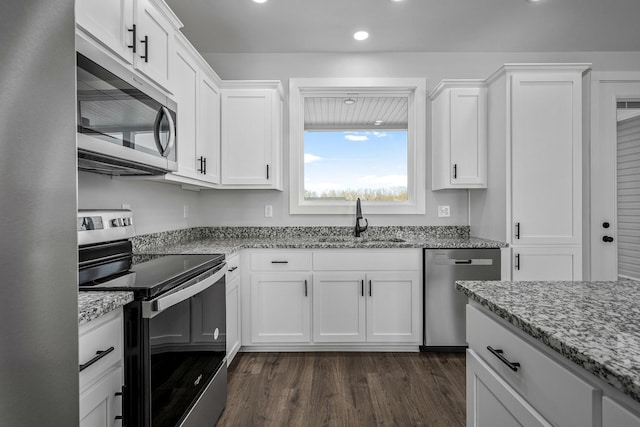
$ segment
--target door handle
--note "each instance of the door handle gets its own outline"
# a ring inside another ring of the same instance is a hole
[[[512,371],[516,372],[520,366],[520,363],[516,362],[512,362],[507,359],[503,354],[503,350],[499,349],[495,349],[490,346],[487,346],[487,350],[488,350],[502,362],[508,366]]]
[[[516,254],[515,257],[515,270],[520,270],[520,254]]]
[[[133,24],[131,29],[127,29],[127,31],[132,33],[132,44],[127,46],[129,48],[131,48],[133,53],[136,53],[137,39],[137,35],[136,24]]]
[[[517,222],[515,225],[515,237],[516,239],[520,239],[520,222]]]
[[[145,36],[143,40],[140,40],[140,43],[143,43],[145,46],[144,53],[145,54],[140,56],[141,59],[144,59],[145,63],[148,63],[148,44],[149,46],[148,40],[148,36]]]

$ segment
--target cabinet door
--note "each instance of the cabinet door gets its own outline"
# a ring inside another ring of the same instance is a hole
[[[198,121],[197,126],[198,130],[196,144],[196,156],[199,166],[201,158],[204,162],[204,171],[199,175],[199,179],[216,184],[220,183],[220,92],[216,84],[202,74],[199,84]]]
[[[365,281],[364,273],[356,272],[342,272],[338,273],[315,273],[313,277],[313,342],[364,342],[366,338],[366,316]]]
[[[515,74],[512,79],[511,113],[512,199],[513,244],[581,244],[581,147],[582,143],[581,128],[581,79],[579,73],[546,73],[542,74]]]
[[[126,62],[130,64],[133,60],[133,48],[128,46],[133,46],[133,31],[128,31],[133,29],[133,0],[114,0],[110,1],[98,0],[81,0],[75,2],[76,24],[88,33],[99,42]]]
[[[176,52],[174,88],[176,100],[178,104],[177,119],[179,124],[178,129],[177,141],[178,153],[178,169],[177,174],[183,176],[193,178],[197,178],[196,163],[196,119],[198,110],[197,99],[198,71],[197,66],[188,52],[179,45]]]
[[[400,271],[396,272],[385,272],[367,273],[365,282],[366,288],[365,293],[367,300],[367,342],[418,342],[420,338],[420,327],[421,323],[420,308],[419,277],[417,271]]]
[[[467,350],[467,427],[480,427],[545,426],[550,427],[551,425],[489,367],[471,350]]]
[[[227,363],[229,366],[237,353],[240,347],[240,277],[237,276],[226,284],[227,288],[226,297],[226,313],[227,319],[226,326],[227,330],[226,345]]]
[[[251,333],[253,342],[258,343],[310,342],[311,273],[253,273],[251,277]]]
[[[172,50],[175,49],[173,42],[174,36],[174,29],[171,23],[147,0],[136,0],[137,3],[135,20],[137,24],[137,51],[134,61],[134,67],[139,70],[158,84],[166,89],[169,89],[169,73],[170,63],[173,59]]]
[[[81,394],[79,403],[80,411],[80,427],[109,427],[120,426],[122,421],[115,418],[122,415],[122,398],[121,394],[115,394],[122,392],[123,376],[122,369],[118,368],[112,370],[92,386]]]
[[[605,396],[602,400],[602,427],[640,427],[640,417],[622,406],[612,399]]]
[[[581,247],[519,247],[515,246],[512,248],[513,258],[512,262],[513,268],[513,275],[512,280],[517,281],[542,281],[551,280],[568,281],[581,280],[582,275],[581,252]]]
[[[450,90],[450,182],[453,188],[461,187],[466,188],[481,188],[486,187],[486,149],[487,143],[486,139],[487,125],[486,100],[486,88],[455,88]]]
[[[262,185],[267,186],[271,184],[275,175],[273,158],[274,140],[273,118],[274,110],[273,102],[274,92],[269,90],[224,90],[222,97],[222,184],[241,185]]]

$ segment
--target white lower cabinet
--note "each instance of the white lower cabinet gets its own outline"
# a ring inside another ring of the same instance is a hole
[[[496,316],[473,303],[467,306],[467,338],[469,345],[467,353],[467,427],[556,426],[565,427],[640,427],[640,404],[595,376],[552,351]]]
[[[79,384],[80,427],[118,427],[122,425],[122,393],[124,381],[123,372],[123,322],[122,307],[80,326],[79,331],[79,359],[80,363]]]
[[[366,342],[366,312],[365,279],[364,274],[357,272],[323,272],[314,274],[313,281],[313,342]]]
[[[605,396],[602,401],[602,427],[640,427],[640,415],[639,415],[624,407],[613,399]]]
[[[314,272],[313,293],[313,332],[314,342],[347,342],[351,343],[362,342],[415,342],[418,338],[417,334],[418,329],[414,317],[418,310],[415,303],[418,299],[419,286],[417,272],[410,271],[376,272],[369,273],[345,271],[346,272]]]
[[[256,343],[309,343],[311,338],[310,317],[311,307],[309,289],[312,274],[304,272],[279,272],[277,273],[252,273],[251,284],[251,294],[252,306],[251,319],[252,341]]]
[[[111,370],[95,383],[83,392],[80,396],[80,427],[112,427],[121,425],[121,419],[115,417],[122,416],[122,396],[116,392],[121,394],[123,373],[122,367]]]
[[[467,427],[483,427],[540,426],[552,426],[545,419],[514,390],[472,350],[468,350],[466,362],[467,388]]]
[[[524,247],[516,246],[512,246],[513,260],[513,274],[512,279],[515,281],[547,281],[552,280],[569,281],[580,280],[582,272],[582,251],[581,247],[575,246],[566,247],[560,246],[550,246],[538,247],[528,246]]]
[[[422,262],[420,250],[340,249],[321,250],[258,250],[251,253],[250,301],[243,301],[243,309],[250,310],[250,315],[243,318],[250,321],[250,327],[244,330],[252,337],[243,344],[252,345],[302,344],[318,348],[332,348],[336,346],[385,346],[390,344],[414,348],[420,344],[421,334],[420,274]]]
[[[241,346],[241,304],[241,290],[240,285],[241,281],[239,264],[240,262],[240,255],[235,255],[227,259],[227,265],[228,267],[226,279],[226,344],[227,364],[230,365]]]

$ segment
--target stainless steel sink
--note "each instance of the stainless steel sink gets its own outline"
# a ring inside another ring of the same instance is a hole
[[[337,243],[355,243],[359,244],[374,243],[401,243],[407,241],[404,239],[395,237],[383,238],[358,238],[351,236],[332,236],[330,237],[322,237],[318,238],[318,242]]]

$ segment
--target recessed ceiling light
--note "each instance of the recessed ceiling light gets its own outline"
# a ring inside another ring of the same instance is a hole
[[[343,103],[347,105],[352,105],[356,102],[355,99],[351,98],[347,98],[343,100]]]
[[[528,2],[533,3],[538,3],[542,1],[540,0],[527,0]]]
[[[252,0],[256,3],[263,3],[267,2],[267,0]]]
[[[353,36],[355,40],[361,41],[365,40],[369,37],[369,33],[365,31],[356,31]]]

